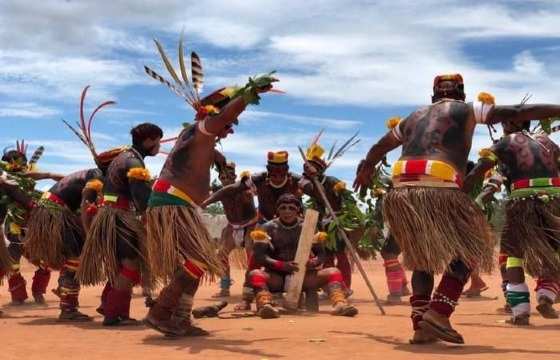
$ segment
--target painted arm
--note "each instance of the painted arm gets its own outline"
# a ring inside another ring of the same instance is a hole
[[[357,169],[357,174],[353,186],[355,191],[364,192],[370,184],[375,170],[375,166],[384,158],[387,153],[401,145],[402,141],[391,131],[385,135],[375,144],[371,147],[365,159],[361,161]]]
[[[80,213],[83,226],[87,234],[89,230],[92,221],[97,211],[97,207],[96,202],[98,196],[98,192],[92,188],[85,187],[82,193],[82,201],[80,207]]]
[[[489,113],[486,122],[488,124],[494,124],[508,120],[518,123],[522,123],[530,120],[543,119],[560,116],[560,105],[546,104],[525,104],[523,105],[519,104],[517,105],[495,106]]]
[[[474,168],[469,173],[465,178],[463,185],[462,191],[468,194],[473,190],[475,184],[483,178],[485,173],[496,165],[496,161],[485,157],[480,158]]]
[[[228,126],[232,124],[236,121],[238,117],[245,109],[247,105],[243,97],[237,97],[231,101],[223,108],[220,111],[217,115],[209,116],[205,119],[203,124],[205,131],[211,134],[219,134]]]
[[[131,196],[136,209],[139,212],[144,212],[147,208],[148,201],[151,193],[150,176],[148,171],[138,159],[130,159],[127,167],[128,169],[127,175]]]
[[[64,176],[64,175],[54,173],[46,172],[45,173],[39,172],[29,172],[31,173],[26,173],[22,175],[30,178],[34,180],[38,180],[51,179],[56,181],[60,181]]]
[[[213,193],[202,203],[201,207],[204,208],[214,203],[221,201],[226,198],[234,194],[247,190],[246,186],[241,182],[236,182],[236,183],[223,187],[219,190]]]
[[[222,173],[222,172],[226,166],[226,161],[227,163],[226,157],[219,151],[218,150],[214,149],[214,157],[215,155],[214,165],[217,167],[218,173]]]
[[[297,263],[290,261],[283,261],[274,259],[269,256],[269,251],[270,247],[268,242],[256,241],[253,246],[253,253],[254,259],[256,266],[260,267],[264,267],[270,270],[283,272],[287,273],[291,273],[295,272],[299,270]]]
[[[22,191],[20,189],[17,185],[9,184],[11,183],[4,182],[4,180],[0,180],[0,189],[14,201],[26,209],[31,209],[34,207],[34,203],[31,197],[26,194]]]

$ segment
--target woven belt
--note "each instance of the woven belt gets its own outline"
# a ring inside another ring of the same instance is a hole
[[[187,194],[167,181],[162,179],[159,179],[154,182],[152,189],[154,192],[165,193],[176,197],[191,204],[193,207],[197,207],[197,205],[188,194]]]
[[[515,190],[529,188],[552,187],[560,187],[560,177],[556,177],[552,178],[543,178],[523,179],[512,182],[512,190]]]
[[[55,194],[49,192],[45,192],[42,196],[43,199],[46,199],[61,206],[66,206],[65,202],[58,196]]]
[[[123,196],[119,196],[115,194],[103,194],[103,196],[102,205],[124,210],[132,210],[131,204],[129,199]]]
[[[445,162],[437,160],[399,160],[393,165],[392,174],[394,180],[398,182],[408,182],[412,183],[416,181],[426,181],[426,175],[444,182],[453,183],[457,184],[460,188],[462,185],[462,180],[460,174],[456,171],[454,167]]]

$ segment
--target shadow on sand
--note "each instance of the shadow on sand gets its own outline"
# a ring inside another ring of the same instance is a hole
[[[245,340],[235,339],[213,338],[212,335],[205,337],[168,338],[161,335],[150,335],[143,339],[142,343],[149,345],[174,347],[177,350],[189,350],[189,354],[200,354],[206,350],[221,351],[242,355],[258,356],[268,358],[279,358],[284,356],[278,354],[270,353],[254,348],[247,348],[255,343],[282,340],[286,338],[269,338]],[[212,331],[213,335],[218,331]]]
[[[498,354],[515,353],[519,354],[548,355],[560,355],[560,352],[543,350],[531,350],[512,348],[497,348],[493,346],[481,345],[457,345],[440,342],[434,344],[424,345],[412,345],[408,343],[408,340],[405,342],[398,338],[387,336],[377,336],[372,334],[361,332],[330,331],[333,333],[343,335],[352,335],[366,338],[383,344],[392,345],[394,350],[418,354],[441,354],[450,356],[461,355],[490,354]]]

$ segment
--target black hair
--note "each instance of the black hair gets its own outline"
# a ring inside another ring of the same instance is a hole
[[[301,199],[290,193],[283,193],[278,199],[276,203],[276,207],[278,208],[281,204],[292,204],[296,205],[300,209],[302,209],[303,205],[301,201]]]
[[[454,89],[448,92],[446,91],[444,92],[440,91],[439,87],[434,87],[433,90],[432,103],[434,103],[442,99],[443,98],[451,98],[460,100],[464,101],[466,97],[464,90],[464,84],[459,83],[455,82],[455,86]]]
[[[20,151],[14,150],[10,150],[6,152],[5,151],[1,161],[10,162],[15,160],[22,159],[26,164],[28,160],[25,154],[21,153]]]
[[[137,147],[141,146],[145,139],[155,139],[163,137],[163,133],[162,129],[158,126],[154,124],[150,123],[143,123],[131,129],[130,134],[132,135],[132,139],[133,145],[137,146]]]

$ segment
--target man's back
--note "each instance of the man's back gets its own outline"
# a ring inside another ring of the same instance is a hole
[[[467,159],[471,146],[475,124],[471,105],[461,101],[444,99],[430,106],[419,109],[399,125],[399,130],[402,136],[403,145],[402,160],[415,159],[440,160],[452,164],[458,172],[465,172]]]
[[[525,132],[518,132],[505,136],[493,147],[493,150],[498,157],[505,165],[507,169],[507,175],[510,181],[516,181],[522,179],[543,178],[558,177],[559,174],[557,160],[560,154],[560,150],[556,144],[550,140],[546,134],[531,135]]]

